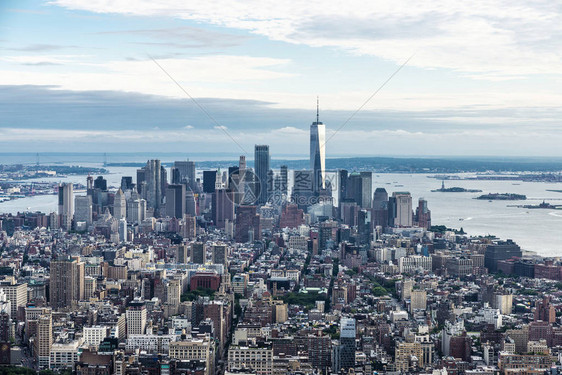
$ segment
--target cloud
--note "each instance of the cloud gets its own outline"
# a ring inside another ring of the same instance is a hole
[[[153,46],[170,47],[183,49],[184,48],[223,48],[237,46],[250,38],[246,36],[214,31],[195,27],[176,27],[172,28],[142,29],[127,30],[103,32],[99,32],[100,35],[127,35],[153,39],[153,42],[139,41],[131,43]]]
[[[524,0],[476,0],[468,2],[441,0],[426,2],[403,0],[376,3],[360,0],[349,0],[345,6],[335,1],[282,2],[274,0],[266,0],[258,2],[217,0],[212,2],[190,2],[176,1],[156,2],[149,0],[140,0],[133,3],[126,0],[107,1],[53,0],[51,4],[99,13],[115,13],[131,15],[170,17],[197,21],[235,29],[245,30],[274,40],[317,47],[331,47],[357,54],[375,56],[398,63],[417,50],[416,56],[409,65],[432,69],[442,68],[466,74],[471,77],[486,79],[520,78],[545,73],[562,74],[562,57],[558,52],[562,46],[562,14],[557,3],[549,0],[528,1]]]
[[[43,52],[54,51],[64,49],[69,49],[80,48],[79,46],[73,45],[61,45],[47,44],[43,44],[37,43],[39,44],[31,44],[26,46],[15,48],[9,48],[8,50],[18,51],[25,52]]]
[[[33,64],[46,62],[63,64],[73,62],[73,69],[63,69],[46,71],[25,69],[21,70],[3,68],[0,64],[0,74],[3,78],[1,83],[9,85],[55,85],[63,89],[80,91],[95,90],[106,90],[132,92],[185,98],[186,96],[154,62],[147,57],[143,60],[116,60],[105,62],[91,62],[86,59],[80,61],[54,56],[9,56],[1,59],[7,62]],[[158,59],[158,64],[186,90],[192,95],[201,97],[208,96],[236,97],[244,99],[254,99],[256,94],[236,95],[228,95],[224,91],[213,89],[206,89],[205,86],[219,84],[231,84],[242,87],[249,83],[293,77],[292,73],[277,71],[279,67],[289,64],[291,60],[263,57],[228,55],[211,55],[188,58],[174,58]]]
[[[81,55],[19,55],[17,56],[8,56],[0,57],[0,61],[4,61],[9,63],[13,63],[22,65],[33,66],[42,66],[61,65],[73,63],[75,64],[79,64],[81,59],[87,56]]]

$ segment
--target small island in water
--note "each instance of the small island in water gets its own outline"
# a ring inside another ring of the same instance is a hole
[[[474,189],[466,189],[461,187],[457,187],[445,188],[444,181],[442,181],[442,185],[440,189],[430,190],[433,192],[478,192],[482,192],[482,190]]]
[[[492,193],[488,194],[485,194],[475,198],[475,199],[486,200],[526,200],[527,198],[526,196],[521,194],[507,193]]]
[[[562,205],[555,205],[548,203],[543,200],[543,202],[537,205],[523,205],[507,206],[510,207],[514,207],[530,209],[562,209]]]

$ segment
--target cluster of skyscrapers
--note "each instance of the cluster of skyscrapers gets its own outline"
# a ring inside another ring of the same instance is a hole
[[[138,230],[148,221],[153,228],[153,218],[167,218],[175,221],[167,226],[174,228],[182,228],[183,235],[194,236],[197,219],[197,225],[212,226],[224,230],[240,243],[260,239],[265,219],[277,217],[285,225],[297,225],[304,222],[306,214],[309,221],[314,222],[336,219],[342,223],[364,231],[362,238],[368,242],[374,235],[377,227],[409,228],[414,225],[429,228],[431,219],[426,200],[421,199],[415,213],[412,209],[412,196],[407,192],[394,192],[390,197],[384,188],[378,188],[373,192],[372,172],[350,172],[346,170],[328,171],[326,167],[326,130],[317,110],[316,119],[310,126],[310,169],[289,171],[286,165],[276,170],[271,169],[270,147],[264,144],[255,145],[253,169],[248,167],[245,156],[240,156],[238,164],[225,170],[203,170],[201,176],[197,174],[195,161],[175,161],[168,171],[159,160],[150,160],[136,172],[136,184],[131,176],[123,176],[117,192],[109,192],[106,179],[88,177],[86,195],[74,196],[72,184],[62,184],[59,189],[59,215],[51,219],[64,229],[82,231],[93,230],[117,241],[126,240],[129,233]],[[290,176],[293,182],[289,188]]]

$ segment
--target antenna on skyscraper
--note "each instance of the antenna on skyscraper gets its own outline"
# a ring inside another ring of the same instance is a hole
[[[319,96],[317,96],[317,121],[315,122],[319,123]]]
[[[107,165],[107,155],[108,154],[104,153],[104,157],[103,166],[106,167]]]

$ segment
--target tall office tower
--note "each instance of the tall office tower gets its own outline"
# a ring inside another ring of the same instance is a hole
[[[420,198],[418,202],[418,206],[416,210],[416,222],[418,226],[422,228],[429,229],[431,226],[431,212],[428,208],[428,205],[426,200],[422,198]]]
[[[293,173],[293,178],[292,201],[297,204],[299,209],[305,209],[312,205],[316,200],[314,199],[310,199],[314,196],[313,179],[313,171],[309,170],[295,170]]]
[[[191,263],[201,264],[205,264],[206,258],[206,247],[205,243],[201,242],[195,242],[191,244]]]
[[[197,191],[196,176],[196,171],[195,162],[191,161],[175,161],[174,166],[179,172],[180,182],[185,182],[192,190]]]
[[[193,216],[197,216],[197,207],[196,198],[194,193],[192,190],[188,190],[185,194],[185,213],[190,215]]]
[[[164,198],[167,186],[168,186],[168,180],[167,171],[165,167],[163,166],[161,166],[161,203]]]
[[[76,305],[78,301],[83,300],[84,296],[84,284],[85,272],[84,263],[77,260],[62,259],[64,260],[52,260],[50,264],[50,303],[53,309],[65,309],[70,308]]]
[[[260,216],[257,212],[257,206],[248,206],[240,205],[237,210],[235,224],[235,241],[239,243],[253,242],[253,241],[261,239],[261,231]]]
[[[176,263],[183,264],[188,263],[188,248],[186,244],[180,244],[176,246]]]
[[[127,338],[133,335],[141,335],[145,333],[146,326],[147,322],[147,312],[146,305],[144,301],[135,300],[130,302],[127,308],[126,313]]]
[[[231,190],[236,190],[239,182],[239,166],[231,166],[229,167],[228,168],[228,178],[227,182],[226,187]]]
[[[0,291],[0,365],[10,365],[11,359],[10,350],[11,352],[10,334],[12,326],[9,311],[10,313],[10,302],[5,300],[5,295],[2,295]]]
[[[325,144],[326,140],[325,135],[325,125],[319,121],[319,104],[317,99],[317,111],[316,122],[311,123],[310,132],[310,168],[314,174],[314,188],[316,192],[322,190],[326,187],[325,184]]]
[[[273,188],[274,174],[273,170],[270,169],[267,174],[267,200],[268,202],[272,200],[273,194]]]
[[[88,175],[87,178],[87,183],[86,188],[87,186],[87,191],[93,190],[94,186],[94,181],[92,176]]]
[[[143,168],[137,169],[136,176],[136,183],[137,191],[142,197],[146,183],[146,178],[145,167],[141,167]]]
[[[98,176],[94,181],[94,189],[99,189],[103,191],[107,191],[107,180],[102,177],[104,176]]]
[[[244,204],[244,200],[247,199],[246,194],[247,190],[252,186],[246,183],[248,178],[251,175],[247,173],[246,160],[244,155],[240,155],[239,160],[237,184],[234,191],[233,189],[235,204]]]
[[[361,186],[361,207],[367,209],[372,207],[372,200],[373,196],[372,189],[372,172],[360,172],[362,188]]]
[[[53,341],[52,328],[52,316],[50,312],[48,312],[39,316],[37,320],[36,337],[34,342],[35,346],[34,350],[37,356],[39,368],[48,368],[50,360],[50,354]]]
[[[394,192],[393,197],[395,200],[396,209],[394,223],[394,227],[412,227],[412,218],[413,214],[412,209],[412,198],[409,192]]]
[[[226,221],[233,222],[235,215],[235,197],[234,193],[226,189],[216,189],[212,196],[212,218],[214,223],[216,227],[221,229],[225,228]]]
[[[281,193],[285,198],[288,197],[288,168],[285,164],[280,167],[280,189]]]
[[[370,184],[372,180],[370,172],[354,172],[349,175],[347,187],[347,197],[352,199],[362,208],[371,208],[372,196],[372,188]]]
[[[259,205],[263,205],[267,203],[268,193],[268,173],[270,169],[270,162],[269,145],[255,145],[255,153],[254,160],[255,166],[255,174],[257,179],[256,184],[256,195],[257,201],[255,202]]]
[[[15,283],[15,281],[2,281],[0,284],[0,289],[5,293],[7,301],[10,301],[10,313],[11,319],[15,321],[17,317],[18,308],[27,306],[28,299],[27,289],[28,283]]]
[[[59,184],[58,191],[58,211],[60,218],[60,227],[68,231],[71,229],[74,209],[73,208],[73,187],[72,183],[63,183]]]
[[[355,319],[351,318],[341,318],[340,323],[340,357],[339,362],[340,366],[338,370],[341,369],[348,370],[355,367],[356,339],[356,324]]]
[[[215,191],[215,187],[217,171],[203,171],[203,192],[206,193],[212,193]]]
[[[245,155],[240,155],[239,160],[239,170],[244,171],[246,170],[246,162]]]
[[[119,220],[118,227],[119,241],[122,242],[127,241],[127,222],[125,218],[122,218]]]
[[[177,279],[173,279],[168,282],[166,289],[166,303],[169,309],[170,315],[175,315],[178,313],[178,309],[181,301],[181,281]]]
[[[127,221],[130,223],[141,223],[146,217],[146,201],[143,199],[132,199],[127,202]]]
[[[75,196],[75,205],[74,220],[77,224],[77,222],[85,222],[87,226],[92,225],[92,217],[93,213],[92,208],[92,197],[87,195],[85,196]]]
[[[146,199],[148,207],[153,208],[156,212],[160,208],[162,201],[162,187],[163,183],[162,176],[162,168],[160,160],[149,160],[144,168],[137,171],[137,186],[142,197]],[[139,178],[141,179],[139,183]]]
[[[124,176],[121,178],[121,182],[120,187],[122,191],[132,190],[133,188],[133,180],[131,176]]]
[[[358,211],[357,216],[357,223],[358,241],[360,245],[370,244],[372,231],[372,223],[371,210],[361,209],[363,210]]]
[[[119,188],[114,197],[113,212],[113,217],[114,217],[118,220],[123,219],[121,218],[126,218],[126,199],[122,189],[120,188]]]
[[[388,224],[388,194],[384,188],[377,188],[374,193],[373,198],[373,226],[379,226],[386,227]]]
[[[376,210],[377,209],[384,209],[388,202],[388,194],[385,188],[376,188],[374,193],[373,196],[373,203],[372,207]]]
[[[214,244],[212,248],[212,263],[215,264],[226,264],[227,256],[227,246],[223,244]]]
[[[172,166],[170,170],[171,179],[171,183],[174,184],[180,184],[182,183],[181,176],[179,169],[173,166]]]
[[[347,192],[348,182],[349,177],[348,175],[348,171],[344,169],[342,169],[338,171],[338,180],[339,184],[338,191],[338,203],[341,202],[350,197]]]
[[[183,184],[173,184],[167,186],[166,193],[166,215],[170,217],[174,217],[180,219],[184,216],[186,209],[186,186]]]
[[[0,314],[6,314],[8,318],[8,320],[10,320],[11,312],[11,302],[7,297],[6,293],[1,289],[0,290]],[[5,342],[9,341],[9,336],[3,336],[9,334],[9,330],[8,328],[7,332],[2,332],[4,331],[0,330],[0,342]],[[15,319],[17,317],[14,317],[14,321]]]
[[[391,227],[395,227],[395,221],[397,214],[397,201],[395,197],[391,196],[388,201],[388,206],[387,215],[388,221],[387,225]]]

